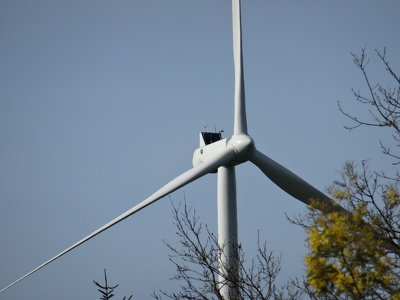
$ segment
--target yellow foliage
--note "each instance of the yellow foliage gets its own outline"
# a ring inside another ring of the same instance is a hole
[[[312,214],[312,225],[308,229],[308,241],[310,253],[305,257],[308,284],[314,288],[317,293],[322,296],[330,295],[341,296],[352,299],[357,299],[361,297],[371,297],[378,290],[390,291],[385,295],[390,295],[390,299],[400,299],[400,291],[397,286],[396,265],[394,259],[390,257],[382,241],[376,235],[373,228],[365,223],[364,219],[367,213],[366,205],[359,205],[350,219],[347,214],[336,212],[325,214]],[[399,197],[393,188],[386,193],[387,198],[398,203]],[[338,190],[336,196],[341,197]]]
[[[391,187],[384,193],[383,198],[383,199],[386,203],[390,209],[394,209],[400,205],[400,201],[398,192],[392,187]]]

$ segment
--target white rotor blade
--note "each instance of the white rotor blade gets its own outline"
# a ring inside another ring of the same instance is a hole
[[[256,165],[264,174],[283,190],[295,198],[308,205],[310,205],[312,200],[319,202],[327,207],[329,211],[343,211],[347,212],[346,210],[323,193],[312,186],[295,174],[257,150],[256,149],[250,161]]]
[[[245,93],[244,80],[243,67],[242,46],[241,25],[241,21],[240,0],[232,0],[232,9],[233,31],[233,45],[234,59],[235,79],[234,122],[234,134],[247,134],[246,108],[245,107]]]
[[[145,200],[119,216],[79,241],[44,263],[22,277],[1,290],[0,293],[4,291],[37,271],[53,261],[59,258],[70,251],[109,228],[142,209],[154,202],[178,189],[210,172],[214,171],[223,165],[228,164],[236,157],[236,153],[230,146],[217,155],[201,165],[195,167],[175,178]]]

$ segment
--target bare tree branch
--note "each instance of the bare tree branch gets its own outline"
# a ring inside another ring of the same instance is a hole
[[[345,126],[346,129],[354,129],[361,126],[384,127],[390,128],[394,130],[392,136],[396,143],[396,146],[400,146],[400,78],[393,69],[386,58],[387,52],[385,47],[382,52],[375,50],[378,56],[383,63],[387,72],[388,72],[390,79],[394,79],[395,87],[391,87],[389,84],[385,86],[381,84],[372,84],[367,72],[367,67],[370,61],[367,57],[365,45],[361,50],[360,54],[351,53],[354,63],[362,72],[367,88],[367,95],[365,95],[358,90],[352,90],[355,99],[362,104],[366,104],[370,106],[368,110],[372,120],[362,120],[355,116],[345,111],[339,102],[338,105],[339,111],[354,122],[355,125]],[[383,153],[391,157],[395,160],[394,165],[400,164],[400,154],[393,153],[391,147],[384,145],[380,140],[380,143]]]
[[[223,246],[218,244],[218,238],[204,225],[200,221],[193,207],[188,207],[186,201],[176,206],[172,202],[174,222],[177,229],[176,233],[180,241],[180,248],[175,247],[166,242],[166,244],[171,251],[170,259],[176,268],[176,273],[172,279],[183,282],[178,292],[172,292],[160,291],[161,295],[153,295],[157,299],[162,299],[162,295],[171,299],[224,299],[221,289],[221,285],[229,285],[235,289],[235,299],[258,299],[262,300],[271,299],[301,299],[303,293],[293,285],[288,285],[278,288],[275,283],[280,270],[281,257],[275,257],[273,253],[269,251],[265,242],[261,243],[258,235],[257,256],[246,262],[244,252],[240,243],[234,251],[238,263],[235,270],[226,266],[220,266],[221,261],[226,261],[220,257],[224,255]]]

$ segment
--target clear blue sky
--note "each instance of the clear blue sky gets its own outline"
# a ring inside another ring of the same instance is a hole
[[[207,124],[209,130],[224,129],[226,137],[232,135],[233,111],[233,72],[230,1],[147,0],[129,1],[23,1],[3,0],[0,4],[0,249],[0,286],[5,286],[147,197],[167,182],[190,168],[193,151],[198,147],[198,134]],[[390,161],[381,157],[378,140],[391,141],[389,131],[369,129],[346,131],[342,125],[351,124],[337,109],[337,100],[350,112],[362,115],[366,107],[355,105],[350,88],[366,90],[361,74],[353,64],[350,52],[358,52],[366,43],[372,60],[369,73],[374,81],[387,83],[383,67],[377,60],[373,50],[386,48],[394,69],[400,71],[399,1],[276,1],[242,0],[242,12],[246,91],[249,133],[255,140],[257,148],[322,190],[339,177],[338,172],[345,161],[371,158],[371,165],[379,169],[390,168]],[[153,291],[159,289],[176,290],[178,283],[170,281],[175,269],[168,259],[169,252],[162,240],[178,245],[173,224],[170,201],[166,197],[78,248],[0,295],[0,299],[72,299],[95,299],[100,297],[92,280],[102,280],[104,267],[108,270],[110,283],[120,283],[116,298],[133,293],[135,299],[148,299]],[[306,208],[276,187],[252,164],[237,166],[239,223],[239,237],[250,256],[254,253],[258,230],[270,249],[282,254],[283,264],[280,281],[303,274],[305,232],[287,221],[285,215],[303,214]],[[185,192],[188,203],[194,206],[202,220],[216,233],[216,175],[209,175],[172,194],[173,201],[180,202]]]

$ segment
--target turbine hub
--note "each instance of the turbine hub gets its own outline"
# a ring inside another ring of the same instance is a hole
[[[239,134],[237,135],[233,135],[231,139],[229,140],[228,145],[229,146],[230,146],[234,149],[237,154],[237,158],[236,158],[235,162],[240,163],[242,163],[250,159],[253,153],[255,148],[255,144],[253,139],[249,136],[245,134]]]

